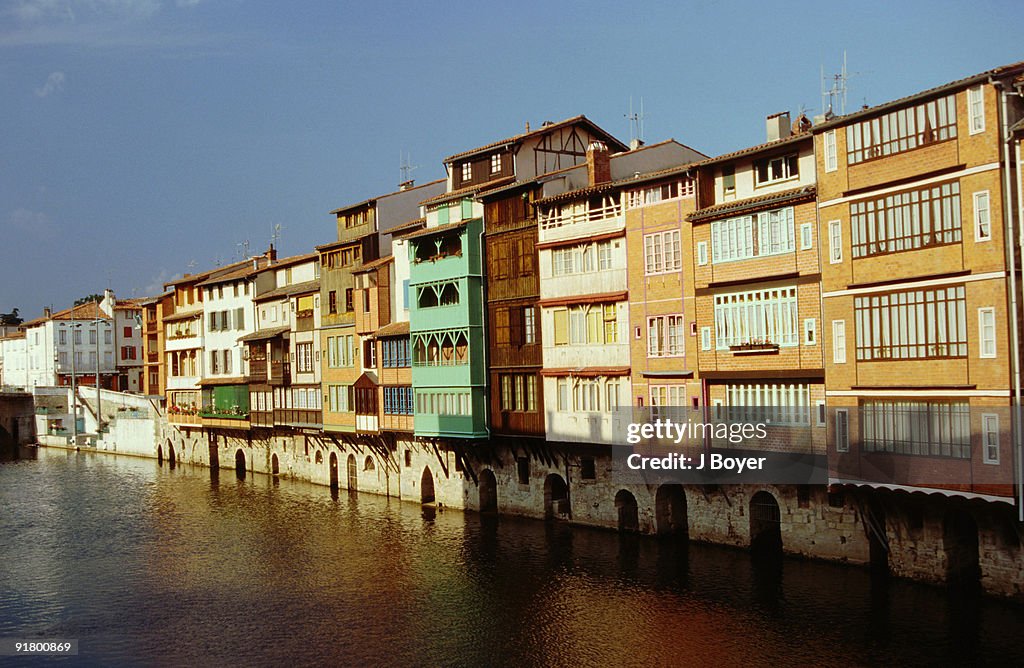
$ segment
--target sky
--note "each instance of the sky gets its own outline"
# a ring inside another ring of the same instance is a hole
[[[650,144],[670,137],[712,156],[765,141],[765,116],[780,111],[822,113],[821,72],[838,73],[845,50],[849,75],[847,110],[877,104],[1024,58],[1019,32],[1024,4],[1018,1],[841,3],[630,2],[371,2],[250,0],[0,0],[0,313],[17,307],[26,319],[109,287],[121,298],[156,295],[167,280],[265,251],[278,224],[280,257],[304,253],[336,237],[330,210],[396,189],[403,155],[408,155],[418,184],[444,176],[443,157],[516,134],[526,125],[584,114],[613,135],[630,140],[629,101],[644,103],[644,139]]]

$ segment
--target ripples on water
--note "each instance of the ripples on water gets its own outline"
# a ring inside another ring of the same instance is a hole
[[[562,666],[669,665],[1024,663],[1024,607],[999,600],[952,596],[942,589],[904,582],[875,583],[865,570],[797,560],[757,565],[746,552],[711,546],[682,544],[510,518],[493,519],[448,510],[429,519],[418,506],[373,496],[334,496],[322,487],[258,476],[241,482],[226,470],[213,482],[207,469],[160,469],[154,461],[41,450],[38,459],[0,463],[0,637],[79,638],[81,652],[74,665],[468,665]]]

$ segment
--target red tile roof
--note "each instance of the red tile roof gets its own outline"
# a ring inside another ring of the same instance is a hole
[[[366,199],[362,201],[353,204],[347,205],[328,212],[333,215],[337,214],[364,206],[368,204],[376,203],[378,200],[434,185],[445,181],[445,179],[438,179],[433,181],[427,182],[420,185],[411,187],[403,190],[401,189],[382,195]]]
[[[816,193],[816,187],[812,185],[802,187],[707,207],[691,214],[686,218],[691,222],[699,222],[722,217],[726,215],[749,211],[757,210],[784,203],[794,203],[806,200],[814,200]]]
[[[595,134],[603,135],[605,140],[614,145],[608,147],[619,150],[627,150],[627,146],[602,129],[583,114],[554,123],[544,124],[534,129],[472,149],[451,155],[444,159],[444,163],[450,163],[456,160],[476,155],[505,145],[516,144],[531,136],[553,131],[566,126],[578,123],[587,124]]]
[[[474,196],[487,190],[506,185],[515,181],[515,176],[508,176],[481,183],[472,185],[437,195],[419,203],[426,206],[468,196]]]

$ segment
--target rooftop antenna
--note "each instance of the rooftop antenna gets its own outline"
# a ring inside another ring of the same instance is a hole
[[[640,107],[638,112],[634,112],[632,95],[630,96],[629,105],[629,113],[624,116],[630,121],[630,146],[633,148],[642,144],[644,140],[644,120],[646,116],[644,109],[643,97],[640,98]]]
[[[278,243],[281,237],[282,224],[278,223],[273,225],[270,241],[271,246],[278,247]]]
[[[821,68],[821,82],[822,108],[827,116],[836,114],[836,108],[838,105],[839,115],[844,115],[846,111],[848,88],[848,81],[851,77],[863,74],[859,72],[849,73],[847,66],[847,53],[844,49],[841,72],[831,75],[831,84],[825,75],[823,64]]]
[[[193,269],[197,266],[197,262],[195,259],[191,259],[187,264],[187,268],[192,269]]]
[[[249,241],[250,240],[246,239],[241,242],[235,245],[239,248],[241,248],[242,252],[241,259],[247,259],[249,256]]]
[[[419,166],[411,164],[411,153],[404,153],[400,150],[400,173],[401,183],[404,184],[409,183],[411,174]]]

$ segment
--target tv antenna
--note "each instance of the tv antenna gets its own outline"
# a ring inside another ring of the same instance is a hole
[[[644,121],[646,117],[644,110],[643,96],[640,100],[639,112],[635,112],[633,106],[633,97],[630,95],[629,106],[629,113],[624,115],[630,121],[630,143],[631,147],[638,142],[642,144],[644,140]]]
[[[247,259],[249,256],[249,248],[250,244],[248,238],[237,244],[236,243],[236,247],[240,248],[242,251],[241,259]]]
[[[197,266],[197,262],[195,259],[191,259],[187,264],[187,268],[192,269],[193,269]]]
[[[400,151],[400,172],[401,184],[407,184],[410,180],[411,173],[416,170],[419,166],[411,164],[411,154]]]
[[[276,248],[281,237],[282,225],[279,223],[273,225],[272,232],[270,239],[270,244]]]
[[[837,105],[839,109],[839,115],[844,115],[846,111],[849,78],[863,74],[859,72],[849,73],[847,66],[847,53],[844,49],[841,71],[826,78],[824,71],[824,65],[821,66],[821,88],[823,113],[829,117],[835,115]]]

